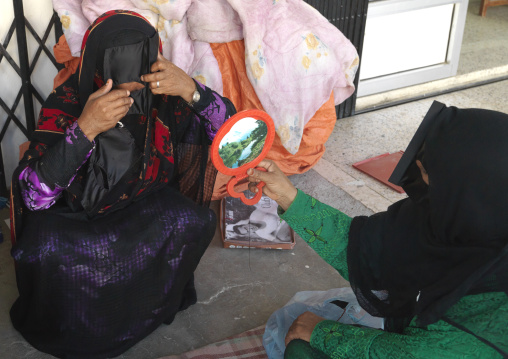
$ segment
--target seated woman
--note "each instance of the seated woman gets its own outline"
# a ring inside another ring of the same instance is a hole
[[[256,191],[254,184],[261,180],[267,183],[262,192],[278,202],[282,218],[325,260],[349,280],[361,306],[372,315],[385,318],[385,331],[328,321],[308,311],[297,318],[287,333],[285,358],[497,358],[508,357],[508,191],[508,115],[493,111],[477,109],[459,109],[435,103],[414,137],[394,173],[401,176],[403,187],[410,197],[394,204],[385,212],[353,219],[297,190],[272,161],[264,161],[259,164],[269,172],[249,170],[250,190]]]
[[[125,11],[113,11],[98,18],[85,35],[79,71],[51,94],[43,106],[31,144],[15,173],[13,183],[13,218],[16,242],[11,252],[15,260],[19,295],[10,312],[14,327],[36,348],[58,357],[101,358],[117,356],[153,331],[162,323],[171,324],[177,312],[197,302],[192,275],[215,232],[216,216],[206,206],[209,202],[216,172],[208,165],[208,148],[217,130],[235,111],[231,102],[191,78],[159,54],[160,43],[157,31],[139,15]]]

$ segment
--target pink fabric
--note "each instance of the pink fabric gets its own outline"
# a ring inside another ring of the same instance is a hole
[[[353,81],[359,61],[356,50],[349,40],[334,26],[329,23],[320,13],[301,0],[248,0],[228,0],[242,21],[246,51],[246,64],[247,74],[264,108],[273,117],[277,132],[285,148],[293,155],[298,151],[303,132],[304,126],[316,112],[328,99],[333,90],[336,106],[354,93]]]
[[[198,40],[210,43],[223,43],[243,39],[243,27],[242,22],[238,14],[229,3],[227,0],[194,0],[188,10],[187,16],[189,27],[189,34],[192,40]]]
[[[333,90],[335,105],[340,104],[354,92],[353,82],[359,62],[356,50],[349,40],[316,10],[301,0],[176,0],[166,1],[120,0],[103,1],[97,0],[53,0],[54,7],[62,19],[65,34],[73,55],[78,56],[82,38],[88,25],[97,17],[108,10],[125,9],[136,11],[147,18],[158,30],[163,43],[164,56],[202,83],[222,94],[222,80],[218,65],[208,43],[228,42],[244,38],[247,75],[264,109],[273,119],[283,146],[293,155],[298,151],[305,125],[328,99]]]
[[[265,329],[264,325],[260,327],[247,331],[236,336],[231,337],[222,341],[206,346],[202,348],[178,355],[167,356],[159,359],[243,359],[267,359],[268,357],[262,343],[263,335]]]

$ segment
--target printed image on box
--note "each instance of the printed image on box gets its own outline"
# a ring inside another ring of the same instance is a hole
[[[233,242],[241,246],[260,247],[267,247],[264,245],[275,245],[271,248],[283,248],[287,246],[280,247],[280,244],[288,244],[292,247],[294,243],[294,234],[292,230],[286,222],[280,219],[277,213],[277,203],[268,197],[263,195],[258,203],[252,206],[244,204],[239,198],[227,197],[223,199],[222,207],[222,225],[224,242]]]

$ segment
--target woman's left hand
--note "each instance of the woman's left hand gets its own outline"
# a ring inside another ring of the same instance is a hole
[[[196,83],[184,71],[165,58],[159,53],[157,60],[151,67],[151,73],[142,76],[141,80],[149,83],[151,90],[154,95],[160,95],[181,96],[186,102],[191,102],[193,93],[196,89]]]
[[[285,345],[287,346],[292,340],[296,339],[300,339],[310,343],[311,336],[313,331],[317,324],[325,319],[311,312],[307,311],[298,317],[292,324],[285,338]]]

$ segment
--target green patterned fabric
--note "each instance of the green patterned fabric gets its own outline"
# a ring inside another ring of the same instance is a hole
[[[329,358],[329,356],[318,350],[311,347],[309,343],[303,340],[295,339],[290,342],[286,348],[284,354],[284,359],[325,359]]]
[[[349,228],[352,222],[352,218],[334,208],[320,202],[303,192],[298,190],[297,196],[285,213],[279,212],[280,217],[287,222],[290,227],[297,233],[328,263],[334,267],[346,280],[349,280],[346,253],[347,255],[347,249]]]
[[[501,354],[475,337],[443,321],[421,328],[417,327],[414,319],[403,334],[390,333],[375,329],[352,326],[326,320],[318,324],[312,334],[310,346],[333,358],[437,358],[441,359],[456,358],[502,358]],[[328,263],[334,267],[344,278],[348,280],[347,257],[348,233],[352,218],[298,190],[297,197],[285,213],[279,212],[280,216]],[[502,350],[508,351],[508,296],[504,293],[484,293],[464,297],[447,312],[447,317],[459,323],[478,335],[488,340]],[[314,358],[311,356],[296,356],[293,358]]]

